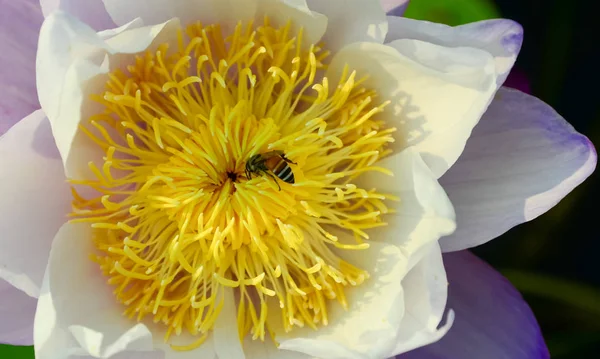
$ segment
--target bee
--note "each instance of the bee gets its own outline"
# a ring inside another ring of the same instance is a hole
[[[249,181],[252,177],[252,175],[257,175],[266,174],[274,180],[280,191],[281,189],[276,177],[286,183],[292,184],[295,183],[294,173],[288,164],[297,164],[286,157],[283,151],[276,150],[260,154],[253,155],[246,163],[245,168],[246,177]]]

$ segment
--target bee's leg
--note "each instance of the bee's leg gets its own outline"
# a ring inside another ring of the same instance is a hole
[[[281,191],[281,188],[279,183],[274,175],[270,172],[268,171],[263,172],[266,174],[274,180],[278,187],[278,190]]]
[[[280,156],[286,163],[290,163],[296,165],[297,165],[297,163],[292,161],[285,156],[285,154],[281,154]]]

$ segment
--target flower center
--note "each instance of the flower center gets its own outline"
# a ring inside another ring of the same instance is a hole
[[[104,93],[93,97],[106,109],[80,128],[106,153],[101,167],[89,163],[96,179],[71,182],[91,187],[100,194],[88,200],[75,193],[73,221],[89,222],[95,230],[94,242],[98,252],[94,257],[115,289],[116,298],[127,307],[126,314],[141,320],[148,316],[168,326],[166,337],[186,330],[200,338],[192,345],[175,349],[189,349],[201,344],[219,316],[226,288],[234,288],[240,339],[251,333],[253,338],[264,340],[270,311],[281,311],[285,331],[306,325],[315,328],[328,323],[328,301],[335,300],[347,309],[344,288],[361,284],[369,274],[342,259],[344,250],[367,250],[365,229],[385,225],[380,216],[389,210],[383,202],[391,197],[353,184],[354,180],[366,171],[389,171],[372,165],[389,151],[384,149],[395,129],[384,129],[375,116],[386,106],[373,104],[374,92],[361,86],[356,74],[346,69],[339,83],[332,86],[321,75],[327,55],[319,46],[302,47],[302,30],[295,37],[290,26],[272,27],[267,19],[260,27],[239,24],[230,36],[223,36],[218,25],[204,26],[196,24],[179,33],[178,49],[169,49],[165,43],[139,57],[125,70],[112,72]],[[337,230],[353,234],[354,240],[347,244],[336,236]]]

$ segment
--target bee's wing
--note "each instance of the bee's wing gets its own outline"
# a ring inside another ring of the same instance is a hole
[[[285,154],[284,153],[284,152],[280,150],[274,150],[262,154],[262,156],[265,161],[271,158],[276,157],[280,157]]]

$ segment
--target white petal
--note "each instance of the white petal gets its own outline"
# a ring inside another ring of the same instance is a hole
[[[71,164],[70,151],[76,136],[81,119],[90,116],[91,102],[82,92],[82,84],[108,71],[106,67],[101,65],[107,46],[96,34],[93,30],[65,13],[59,12],[48,17],[42,26],[38,50],[36,69],[38,94],[42,108],[49,118],[54,136],[66,170],[67,176],[74,177],[73,169]],[[100,157],[99,149],[94,152],[95,147],[83,146],[74,155],[75,159],[80,155],[82,161]],[[77,171],[86,171],[87,164],[82,164]],[[88,154],[92,156],[83,156]]]
[[[338,303],[331,303],[328,308],[329,324],[316,331],[309,328],[298,328],[287,334],[280,330],[275,329],[276,339],[280,344],[280,349],[297,351],[317,358],[342,359],[383,358],[391,352],[396,344],[396,337],[404,311],[403,294],[401,279],[406,273],[407,260],[397,246],[385,243],[370,241],[370,249],[362,251],[339,251],[338,254],[346,261],[368,271],[371,277],[358,287],[348,288],[345,293],[350,308],[347,312]],[[269,320],[270,328],[276,328],[281,319],[277,317],[278,310],[273,309],[268,315],[274,314]]]
[[[60,10],[70,13],[96,30],[102,30],[115,27],[115,23],[111,19],[105,8],[102,0],[40,0],[41,9],[45,17],[49,16],[52,12]]]
[[[399,39],[415,39],[450,47],[474,47],[488,52],[494,57],[497,75],[497,87],[501,86],[506,79],[516,59],[521,47],[523,39],[523,29],[521,25],[511,20],[505,19],[498,19],[488,20],[452,27],[447,25],[393,16],[388,18],[389,30],[386,40],[388,42]]]
[[[376,187],[379,192],[393,194],[401,200],[397,203],[392,203],[395,213],[386,215],[384,219],[389,225],[368,232],[371,239],[391,243],[399,247],[408,261],[407,269],[408,273],[402,280],[405,296],[405,314],[400,325],[400,330],[395,341],[396,345],[389,355],[402,353],[438,340],[446,333],[452,323],[451,315],[444,326],[438,329],[445,307],[447,295],[447,284],[440,250],[437,241],[440,237],[451,233],[456,229],[454,210],[448,198],[430,170],[414,148],[408,148],[400,153],[382,160],[376,164],[394,172],[394,177],[374,172],[366,174],[361,180],[361,186],[368,189]]]
[[[407,275],[401,283],[405,289],[405,314],[401,323],[400,332],[397,337],[396,346],[393,352],[395,355],[407,352],[413,349],[433,343],[443,337],[453,325],[454,313],[450,311],[444,323],[440,328],[448,296],[448,284],[439,245],[435,243],[428,247],[428,252],[423,258]]]
[[[259,340],[253,340],[248,336],[244,342],[244,351],[247,359],[319,359],[303,353],[277,348],[272,340],[268,339],[263,342]]]
[[[393,149],[398,152],[409,146],[415,146],[436,177],[441,176],[458,158],[472,130],[487,107],[495,90],[495,67],[493,58],[486,52],[471,48],[449,48],[416,40],[396,40],[387,46],[373,43],[359,43],[348,45],[335,55],[327,72],[332,87],[336,85],[345,65],[356,71],[358,79],[368,75],[365,85],[378,91],[378,96],[375,100],[381,102],[388,100],[392,102],[379,117],[387,122],[388,126],[398,128]]]
[[[221,23],[235,24],[238,21],[244,21],[252,19],[255,13],[257,0],[129,0],[125,1],[119,0],[103,0],[107,10],[114,21],[119,25],[125,24],[136,18],[141,18],[146,25],[158,24],[169,20],[173,18],[179,18],[184,25],[199,21],[204,24]]]
[[[126,351],[115,354],[108,359],[165,359],[164,353],[160,351],[146,352],[142,352]],[[65,356],[61,356],[56,359],[96,359],[96,357],[89,355],[79,353],[77,350],[75,350]],[[35,358],[38,359],[47,359],[45,358]]]
[[[62,165],[53,139],[49,124],[42,111],[36,111],[19,122],[0,138],[0,196],[2,200],[0,208],[0,259],[0,277],[33,297],[38,297],[53,237],[65,220],[70,208],[71,195],[63,173]]]
[[[33,345],[33,322],[37,300],[29,296],[20,290],[14,287],[0,278],[0,343],[15,345]]]
[[[121,352],[110,357],[110,359],[168,359],[163,352],[159,351],[145,352],[127,351],[125,352]],[[71,359],[92,359],[95,357],[87,357],[77,356]],[[210,359],[212,358],[207,358]]]
[[[513,89],[501,88],[470,139],[464,153],[456,164],[440,181],[446,190],[457,211],[458,230],[451,236],[443,238],[440,242],[444,251],[456,251],[482,244],[502,234],[514,226],[533,219],[550,209],[591,174],[596,166],[597,157],[594,147],[588,139],[579,133],[549,106],[536,98]]]
[[[127,350],[136,351],[149,351],[153,349],[152,335],[146,326],[130,320],[122,315],[123,308],[115,299],[111,289],[97,264],[88,257],[94,250],[92,239],[92,230],[88,224],[68,224],[63,225],[54,239],[42,290],[39,300],[35,320],[34,338],[36,357],[40,359],[53,358],[64,358],[69,354],[81,353],[100,358],[108,358],[116,354]]]
[[[310,9],[306,0],[258,0],[258,6],[256,16],[256,23],[262,23],[265,15],[269,17],[271,23],[277,26],[283,26],[291,19],[293,32],[298,32],[301,26],[303,29],[303,35],[304,43],[308,45],[318,43],[326,32],[327,26],[327,17]]]
[[[141,18],[136,18],[131,21],[121,26],[114,28],[98,32],[98,36],[103,40],[106,41],[128,30],[139,28],[143,26],[143,22]]]
[[[214,348],[218,358],[239,359],[244,359],[245,357],[243,348],[238,336],[237,311],[233,290],[232,288],[224,288],[224,304],[213,328]]]
[[[62,157],[67,177],[85,179],[93,176],[88,167],[89,160],[99,163],[103,152],[78,129],[83,120],[102,110],[100,106],[91,100],[89,95],[93,93],[101,93],[108,78],[106,74],[128,60],[133,62],[133,56],[129,55],[145,50],[159,43],[175,41],[179,21],[173,20],[159,25],[136,28],[126,31],[114,30],[113,35],[105,41],[90,28],[66,13],[58,12],[48,17],[42,27],[37,62],[37,85],[41,104],[51,123],[53,134]],[[70,150],[77,147],[77,151]],[[133,27],[131,23],[127,25]]]
[[[139,20],[134,19],[133,21],[123,26],[128,29],[121,31],[116,29],[116,35],[106,39],[106,44],[110,47],[110,51],[113,56],[108,58],[108,62],[112,70],[119,68],[126,64],[128,65],[134,61],[134,57],[130,56],[120,57],[119,55],[127,55],[139,53],[147,50],[151,51],[156,48],[159,44],[166,43],[173,45],[176,40],[180,24],[176,18],[157,25],[138,27]]]
[[[454,209],[444,190],[435,178],[431,171],[414,148],[410,147],[397,154],[393,155],[376,163],[377,166],[389,169],[394,173],[393,177],[377,172],[369,172],[359,178],[358,183],[363,188],[369,189],[376,188],[378,192],[391,194],[399,198],[400,202],[388,202],[395,212],[384,216],[387,226],[368,231],[371,239],[391,243],[399,247],[404,255],[409,260],[408,271],[425,255],[431,251],[429,247],[441,237],[452,233],[456,229]]]
[[[310,9],[318,12],[326,16],[328,21],[327,26],[327,30],[323,40],[327,49],[334,52],[351,43],[358,42],[371,42],[383,43],[386,37],[388,27],[385,12],[381,6],[379,0],[308,0],[308,5]]]

